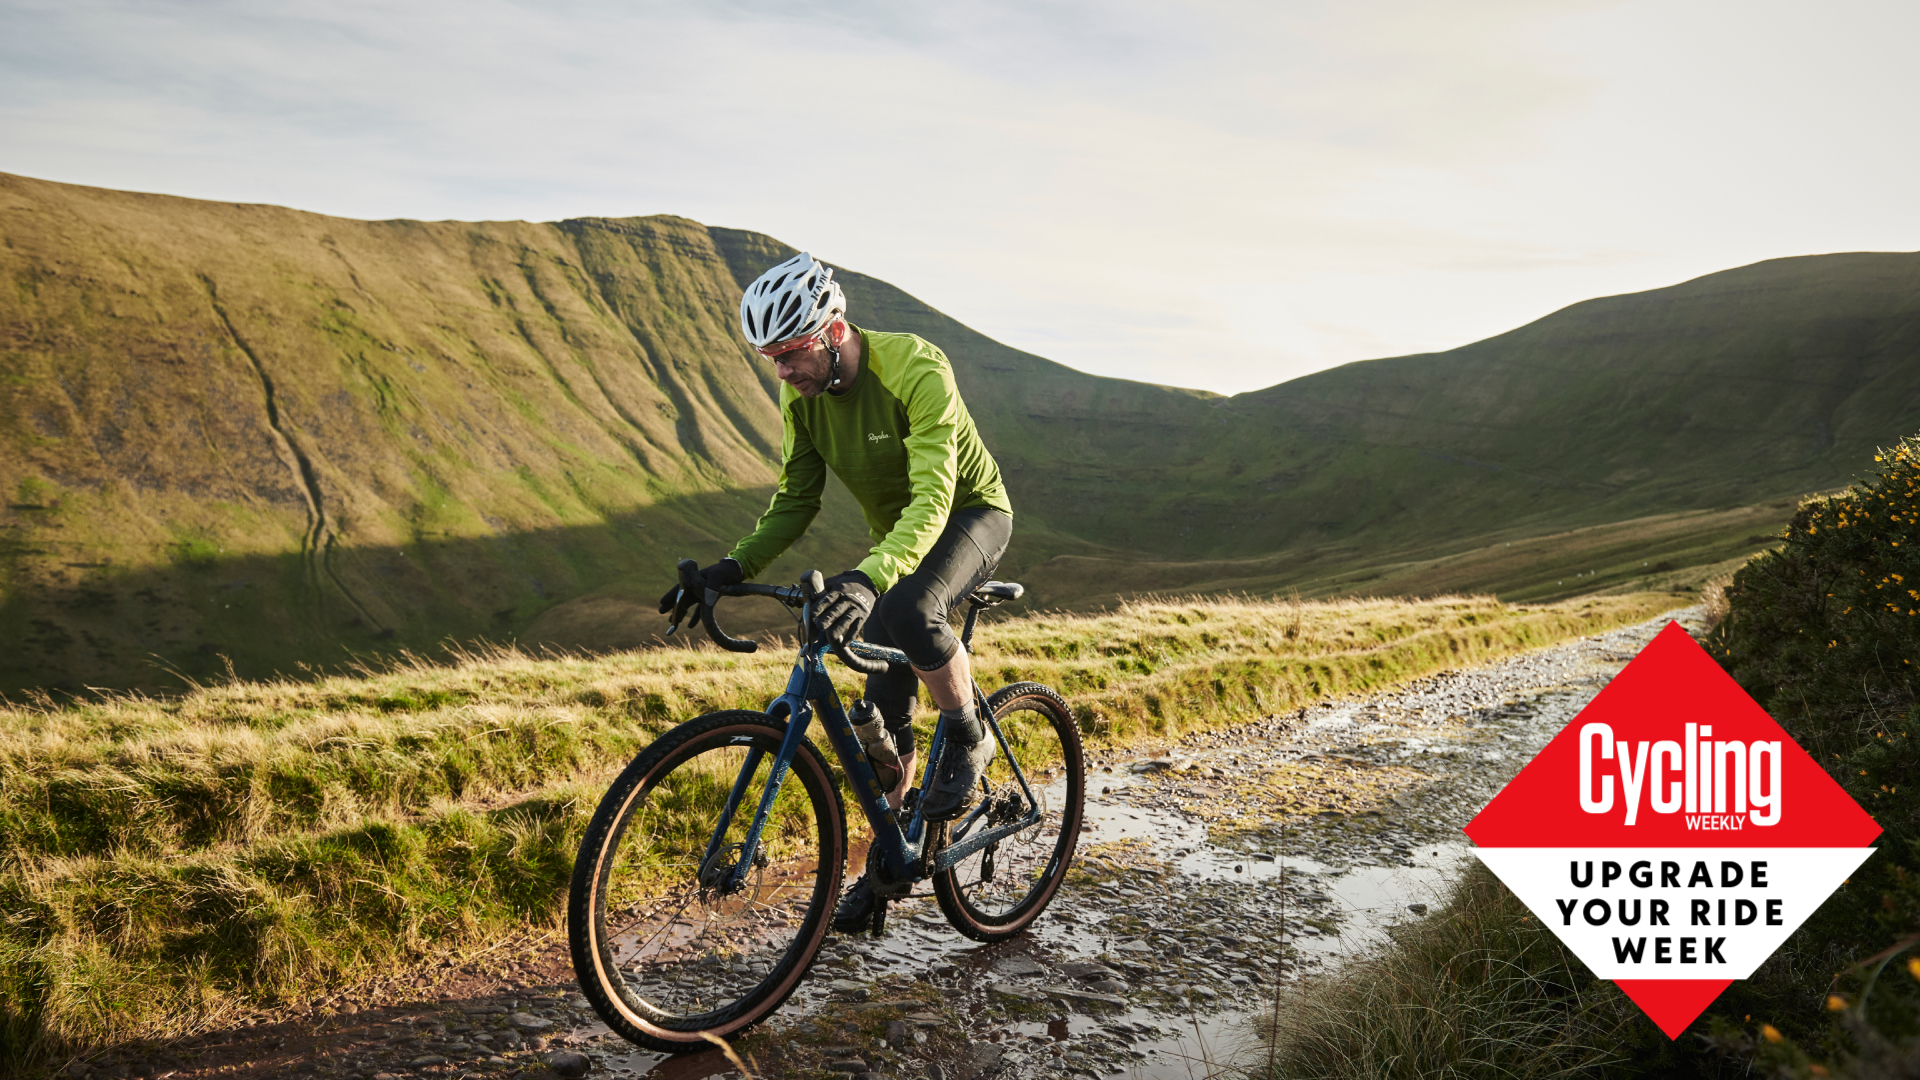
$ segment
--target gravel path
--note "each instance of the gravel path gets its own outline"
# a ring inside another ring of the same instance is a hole
[[[896,905],[884,940],[832,938],[797,996],[741,1046],[762,1078],[833,1073],[966,1080],[999,1077],[1201,1077],[1243,1045],[1247,1015],[1272,1008],[1279,987],[1379,945],[1397,922],[1424,917],[1468,848],[1459,828],[1672,617],[1697,633],[1702,612],[1695,608],[1471,671],[1444,673],[1378,698],[1335,702],[1157,748],[1152,756],[1110,754],[1092,759],[1088,825],[1072,877],[1035,933],[983,948],[949,931],[930,898]],[[461,966],[403,978],[300,1014],[270,1019],[165,1047],[126,1047],[67,1067],[74,1078],[308,1076],[364,1080],[555,1075],[682,1080],[738,1074],[716,1052],[664,1060],[612,1037],[576,992],[561,939],[517,941]]]

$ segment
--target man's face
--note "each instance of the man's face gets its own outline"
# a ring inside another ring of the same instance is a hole
[[[823,336],[816,335],[812,337],[774,344],[766,351],[778,353],[772,359],[777,377],[792,386],[805,398],[812,398],[827,390],[831,381],[831,358]]]

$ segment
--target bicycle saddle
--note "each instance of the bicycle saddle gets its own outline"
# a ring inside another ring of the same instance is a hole
[[[1002,602],[1019,599],[1024,593],[1024,585],[1012,582],[988,581],[977,588],[968,598],[974,603],[989,606]]]

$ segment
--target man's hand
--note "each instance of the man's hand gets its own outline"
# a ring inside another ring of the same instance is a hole
[[[824,587],[815,600],[815,625],[838,646],[857,638],[872,610],[878,594],[867,575],[858,570],[850,570],[826,579]]]
[[[742,582],[745,578],[740,564],[732,558],[723,559],[699,571],[702,590],[713,589]],[[661,598],[658,611],[662,614],[671,614],[680,599],[681,587],[676,584]],[[703,603],[703,595],[690,598],[692,604]]]

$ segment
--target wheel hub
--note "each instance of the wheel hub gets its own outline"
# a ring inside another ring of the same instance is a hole
[[[700,868],[698,878],[704,900],[709,901],[730,896],[745,889],[748,875],[741,875],[736,882],[735,874],[740,864],[739,858],[743,844],[732,844],[722,848],[704,862]],[[765,850],[756,851],[752,864],[755,869],[764,869],[770,864]]]

